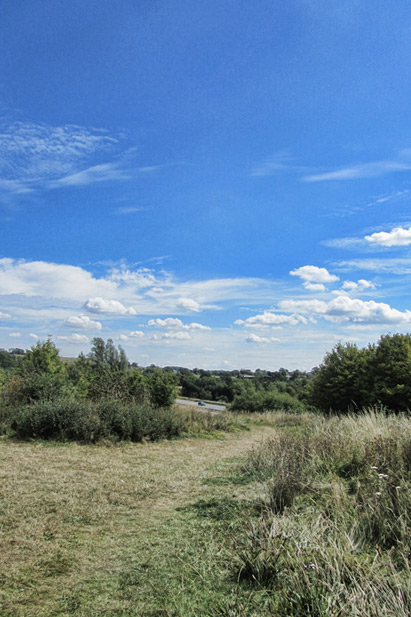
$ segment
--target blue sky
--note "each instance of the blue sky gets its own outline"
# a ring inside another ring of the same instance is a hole
[[[206,0],[117,0],[73,0],[68,3],[23,0],[2,6],[0,49],[0,347],[28,347],[50,334],[65,356],[88,351],[93,336],[111,337],[137,363],[210,368],[312,368],[339,340],[365,345],[386,333],[411,331],[411,6],[408,1],[356,0]]]

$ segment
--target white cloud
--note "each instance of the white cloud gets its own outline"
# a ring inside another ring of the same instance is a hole
[[[148,326],[154,327],[175,328],[183,328],[183,323],[180,319],[176,318],[168,318],[162,319],[159,318],[155,319],[150,319],[148,322]]]
[[[378,232],[371,235],[365,236],[365,240],[371,244],[376,245],[387,247],[400,246],[406,246],[411,244],[411,227],[406,229],[398,227],[389,232]]]
[[[0,320],[4,320],[12,318],[11,317],[11,315],[7,313],[1,312],[0,310]]]
[[[120,334],[119,337],[120,340],[123,341],[127,341],[129,340],[129,336],[128,336],[124,334]]]
[[[163,319],[158,318],[156,319],[152,319],[148,321],[148,326],[162,328],[169,328],[187,330],[197,330],[210,331],[211,329],[210,327],[194,322],[188,324],[184,324],[180,319],[176,318],[169,318]]]
[[[77,316],[71,316],[66,319],[64,323],[68,326],[76,328],[79,328],[91,330],[102,330],[102,325],[100,322],[91,320],[87,315],[79,315]]]
[[[297,276],[307,283],[330,283],[339,280],[338,276],[330,274],[326,268],[320,268],[316,266],[311,265],[307,265],[290,271],[291,276]]]
[[[305,314],[309,313],[322,314],[326,312],[327,308],[327,303],[316,299],[311,300],[288,300],[280,301],[278,305],[281,310],[292,312],[296,312]]]
[[[49,185],[50,188],[56,188],[64,186],[83,186],[99,182],[114,181],[122,181],[131,179],[131,175],[120,168],[120,164],[117,162],[112,163],[106,163],[92,166],[78,172],[66,176],[53,181]]]
[[[344,260],[338,261],[335,265],[342,270],[362,270],[375,271],[379,273],[390,273],[402,275],[411,273],[411,262],[409,258],[367,258],[361,259]]]
[[[12,332],[8,334],[10,335],[8,336],[15,338],[17,338],[21,337],[21,333],[19,332]]]
[[[261,337],[253,333],[252,333],[245,339],[247,343],[265,344],[275,342],[279,342],[280,339],[272,337]]]
[[[119,207],[114,210],[113,209],[113,214],[120,216],[124,215],[133,214],[139,212],[143,210],[143,208],[136,207],[132,207],[122,206],[124,207]]]
[[[366,163],[361,163],[348,167],[322,173],[312,174],[302,177],[303,181],[310,182],[317,182],[335,180],[349,180],[375,177],[395,172],[407,171],[411,170],[411,163],[407,161],[384,160]]]
[[[73,333],[75,334],[73,334],[69,336],[56,336],[57,340],[66,341],[66,342],[80,344],[89,343],[90,341],[89,337],[83,334]]]
[[[86,160],[100,152],[109,150],[119,143],[117,139],[110,137],[103,131],[98,129],[73,125],[52,126],[27,122],[16,122],[0,128],[0,171],[3,181],[2,188],[16,194],[27,192],[41,184],[57,178],[64,174],[74,173]],[[8,187],[3,182],[9,182]]]
[[[104,314],[133,315],[137,314],[136,310],[132,307],[126,308],[121,302],[114,300],[107,300],[100,297],[96,297],[94,298],[90,298],[84,305],[87,310],[93,313]]]
[[[129,332],[128,336],[131,337],[136,338],[140,338],[144,336],[144,332],[139,330],[135,330],[137,331],[133,331]]]
[[[252,170],[251,176],[269,176],[279,172],[301,172],[308,171],[307,167],[294,164],[293,158],[288,151],[282,151],[275,154],[257,167]]]
[[[39,338],[39,336],[33,333],[31,333],[30,332],[29,337],[35,340],[38,340]]]
[[[69,337],[69,341],[71,342],[78,343],[87,343],[89,342],[89,338],[86,335],[75,333]]]
[[[190,311],[197,312],[201,311],[201,307],[199,303],[192,299],[188,298],[182,298],[184,297],[177,299],[176,306],[178,308],[185,309]]]
[[[287,315],[275,313],[268,311],[263,311],[265,313],[256,315],[245,320],[236,320],[234,325],[244,325],[247,327],[279,325],[287,324],[290,325],[296,325],[299,323],[306,323],[306,319],[300,315]]]
[[[325,285],[322,283],[311,283],[307,281],[306,280],[303,284],[304,287],[309,290],[314,291],[325,291],[326,289]]]
[[[352,281],[344,281],[342,289],[349,292],[359,292],[363,291],[367,289],[375,289],[375,284],[370,281],[364,279],[360,279],[356,282]]]
[[[20,294],[29,297],[60,298],[80,299],[89,297],[90,291],[113,294],[116,290],[116,284],[108,279],[95,279],[91,273],[77,266],[55,264],[50,262],[16,260],[3,257],[0,261],[0,287],[2,295]]]
[[[316,300],[308,301],[284,301],[279,303],[281,310],[297,310],[303,313],[323,316],[327,320],[339,323],[345,322],[374,324],[397,325],[411,323],[411,311],[407,310],[403,312],[392,308],[388,304],[371,301],[366,301],[351,298],[347,295],[341,295],[328,302],[324,302]]]
[[[153,335],[153,340],[173,340],[171,339],[180,340],[191,340],[191,337],[189,333],[185,331],[174,331],[170,332],[166,332],[160,335]]]
[[[344,295],[336,298],[329,302],[327,308],[327,318],[335,322],[350,321],[357,323],[389,324],[396,325],[411,323],[411,311],[407,310],[403,312],[392,308],[388,304],[371,301],[363,301],[359,299],[353,299]]]
[[[331,248],[335,248],[348,249],[356,247],[360,245],[364,242],[362,238],[356,237],[343,237],[341,238],[337,238],[326,240],[322,242],[323,245]]]

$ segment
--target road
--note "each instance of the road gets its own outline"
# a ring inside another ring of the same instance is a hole
[[[198,406],[198,400],[190,400],[178,398],[175,402],[180,405],[184,405],[188,406],[195,407],[199,410],[203,410],[207,409],[215,411],[219,411],[221,412],[226,410],[226,406],[223,404],[217,404],[207,403],[203,406]]]

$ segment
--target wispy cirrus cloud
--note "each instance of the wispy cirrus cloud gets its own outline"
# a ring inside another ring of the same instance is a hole
[[[366,163],[360,163],[350,166],[320,173],[315,173],[303,176],[302,181],[307,182],[340,181],[346,180],[363,179],[375,177],[397,172],[409,171],[411,169],[410,150],[403,150],[397,159],[389,160],[374,161]]]
[[[124,207],[119,207],[113,210],[112,213],[118,216],[128,215],[137,213],[142,211],[144,209],[142,208],[131,206],[122,206]]]
[[[121,168],[121,162],[112,162],[92,166],[75,173],[63,177],[53,181],[48,184],[48,188],[57,188],[67,186],[83,186],[100,182],[131,180],[132,176],[129,172]]]
[[[79,187],[97,183],[108,182],[126,181],[138,176],[151,174],[165,165],[137,166],[136,161],[136,147],[126,147],[124,135],[110,135],[103,129],[68,124],[59,126],[22,121],[0,125],[0,194],[15,196],[31,193],[39,189],[46,190],[68,187]]]
[[[102,129],[72,125],[53,126],[29,122],[14,122],[0,127],[0,176],[3,189],[13,193],[29,192],[41,184],[73,173],[88,160],[97,154],[111,151],[120,144],[118,139],[110,136]]]
[[[408,258],[380,258],[374,257],[372,258],[360,258],[348,260],[342,260],[335,262],[334,266],[342,271],[351,271],[355,270],[368,271],[382,273],[389,273],[399,275],[411,274],[411,260]]]
[[[251,172],[251,176],[258,177],[270,176],[282,172],[296,172],[303,173],[309,171],[310,168],[300,165],[294,163],[294,159],[288,151],[282,151],[273,155],[254,168]]]

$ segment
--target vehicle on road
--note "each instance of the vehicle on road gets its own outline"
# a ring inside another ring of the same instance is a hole
[[[200,400],[199,402],[198,400],[198,406],[206,406],[206,403],[205,402]]]

